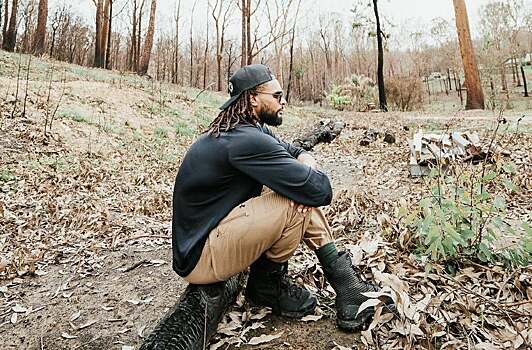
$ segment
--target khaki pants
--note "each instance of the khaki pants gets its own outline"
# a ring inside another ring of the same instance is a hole
[[[189,283],[200,284],[212,283],[226,280],[231,277],[246,269],[264,253],[268,259],[277,262],[285,262],[291,257],[302,239],[310,249],[314,250],[332,241],[331,231],[323,212],[318,208],[313,208],[305,214],[297,212],[296,206],[290,206],[290,200],[266,188],[261,196],[250,199],[236,207],[211,231],[203,249],[200,259],[193,271],[185,278]]]

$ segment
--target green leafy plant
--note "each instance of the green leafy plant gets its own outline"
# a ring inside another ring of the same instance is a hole
[[[487,155],[481,164],[475,165],[455,162],[446,167],[439,164],[432,169],[427,184],[428,193],[412,208],[401,207],[398,214],[408,228],[417,254],[435,262],[468,259],[484,263],[494,263],[501,262],[509,266],[526,265],[532,263],[532,230],[529,223],[522,222],[509,215],[508,204],[520,189],[515,185],[516,169],[514,164],[507,162],[489,162]]]
[[[507,198],[518,189],[512,181],[512,176],[515,172],[513,164],[505,164],[501,166],[495,165],[487,172],[476,172],[472,169],[466,170],[464,166],[456,166],[445,171],[433,169],[429,178],[430,186],[430,193],[418,203],[417,207],[402,211],[407,225],[414,234],[417,253],[426,256],[433,261],[443,261],[464,258],[490,263],[501,262],[511,265],[528,265],[532,260],[532,231],[529,224],[509,219],[507,215]]]
[[[371,108],[376,102],[376,90],[375,83],[370,79],[364,76],[353,75],[347,79],[345,84],[341,85],[334,85],[327,97],[328,102],[334,109],[341,110],[348,109],[350,110],[365,111]]]
[[[346,95],[341,95],[342,91],[341,86],[334,85],[331,92],[328,96],[327,94],[327,99],[332,108],[339,110],[343,110],[352,105],[352,102],[350,97]]]

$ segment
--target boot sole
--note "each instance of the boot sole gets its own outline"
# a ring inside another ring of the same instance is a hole
[[[374,315],[374,312],[372,312],[368,309],[363,311],[358,317],[353,320],[349,320],[341,319],[337,318],[337,324],[340,329],[347,331],[357,331],[364,327],[365,325],[369,324]],[[392,313],[395,317],[399,317],[394,305],[385,305],[383,310],[383,314]]]
[[[249,298],[246,297],[246,299],[249,303],[251,306],[258,307],[268,307],[272,309],[272,314],[279,316],[290,318],[301,318],[310,314],[314,313],[314,311],[317,305],[316,301],[310,306],[306,309],[299,311],[285,311],[274,308],[270,305],[267,305],[255,302]]]
[[[356,331],[361,329],[364,325],[368,323],[368,322],[371,317],[371,315],[366,316],[366,317],[353,320],[347,320],[337,319],[337,324],[340,329],[347,331]]]

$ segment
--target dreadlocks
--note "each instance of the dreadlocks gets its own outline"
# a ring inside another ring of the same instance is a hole
[[[228,131],[235,128],[237,124],[243,122],[251,124],[255,124],[259,122],[258,118],[255,114],[251,105],[251,96],[256,93],[256,89],[251,89],[243,92],[237,100],[227,108],[221,111],[217,117],[211,122],[207,131],[210,134],[218,137],[221,131]]]

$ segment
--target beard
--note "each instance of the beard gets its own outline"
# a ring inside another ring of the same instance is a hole
[[[267,125],[272,126],[279,126],[281,125],[283,121],[282,116],[282,111],[281,109],[277,111],[264,111],[260,113],[259,118],[261,122]]]

